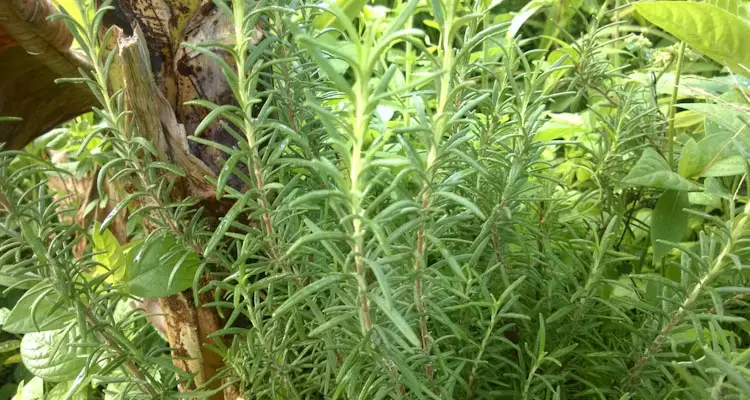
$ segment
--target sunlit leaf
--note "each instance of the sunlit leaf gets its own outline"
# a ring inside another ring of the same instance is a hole
[[[27,369],[35,375],[51,382],[61,382],[74,379],[86,363],[86,353],[82,351],[83,347],[74,347],[76,338],[75,329],[53,330],[41,332],[32,332],[24,335],[20,350],[23,362]]]
[[[704,54],[740,73],[746,73],[742,66],[750,69],[750,53],[747,49],[747,39],[750,35],[750,22],[712,4],[701,2],[673,1],[657,1],[655,2],[637,2],[632,5],[640,14],[653,23],[677,37]]]

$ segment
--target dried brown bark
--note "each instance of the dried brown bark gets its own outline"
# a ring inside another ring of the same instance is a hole
[[[126,35],[119,29],[115,28],[119,60],[127,104],[133,115],[129,122],[136,126],[135,132],[149,140],[158,151],[157,159],[175,162],[186,174],[178,183],[172,194],[176,199],[192,196],[203,198],[215,196],[215,192],[204,177],[213,175],[212,171],[188,151],[184,126],[177,121],[172,108],[158,88],[152,77],[149,61],[146,57],[146,42],[138,24],[130,37]],[[161,310],[165,315],[165,333],[170,344],[174,365],[194,376],[193,385],[183,384],[180,389],[186,392],[197,388],[217,389],[222,383],[215,377],[223,365],[223,359],[205,345],[216,345],[215,339],[210,339],[209,335],[221,328],[221,321],[215,310],[201,305],[212,300],[200,295],[201,303],[196,308],[191,293],[187,291],[157,300]],[[235,398],[220,392],[210,398],[216,400]]]
[[[70,49],[73,38],[62,20],[50,21],[46,18],[55,12],[48,0],[0,0],[0,116],[10,116],[23,118],[21,122],[8,122],[0,124],[0,142],[6,143],[6,149],[20,149],[41,134],[64,122],[89,110],[95,101],[93,95],[81,85],[66,84],[56,84],[54,79],[79,76],[78,68],[88,68],[87,62],[78,54]]]

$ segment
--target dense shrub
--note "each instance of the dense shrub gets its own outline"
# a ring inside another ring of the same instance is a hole
[[[223,158],[210,181],[225,210],[175,194],[185,170],[162,160],[156,144],[127,119],[126,101],[117,81],[91,4],[77,3],[91,19],[72,26],[93,67],[82,79],[102,103],[92,112],[39,139],[23,151],[0,155],[0,282],[6,286],[5,344],[19,344],[25,367],[53,391],[97,398],[176,398],[190,377],[175,367],[165,339],[133,305],[133,298],[158,298],[181,291],[207,297],[223,320],[216,349],[225,364],[216,379],[236,387],[246,399],[347,398],[618,398],[744,398],[750,394],[747,306],[747,163],[750,147],[747,55],[731,39],[748,30],[746,3],[636,3],[600,1],[556,2],[421,1],[310,3],[216,3],[234,21],[233,45],[191,44],[194,52],[211,53],[222,45],[227,62],[222,70],[234,93],[233,106],[194,101],[208,113],[189,142],[214,149]],[[201,137],[202,129],[218,125],[233,138],[219,145]],[[96,196],[76,196],[65,184],[76,180],[92,183]],[[668,18],[685,14],[701,38],[692,37]],[[263,21],[266,36],[259,42],[251,41],[257,20]],[[67,155],[67,163],[50,162],[49,150]],[[109,206],[100,222],[82,217]],[[704,42],[721,30],[729,36],[708,46]],[[126,232],[124,244],[115,239],[113,222]]]

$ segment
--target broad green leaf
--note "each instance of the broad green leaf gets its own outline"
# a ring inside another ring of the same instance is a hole
[[[738,15],[738,16],[747,20],[750,20],[750,3],[746,0],[707,0],[706,2],[714,5],[734,15]]]
[[[131,251],[132,259],[123,278],[126,289],[132,295],[145,298],[157,298],[171,295],[191,287],[195,273],[198,269],[200,261],[197,255],[191,250],[183,248],[172,235],[162,234],[147,239],[136,251]]]
[[[734,85],[731,81],[722,80],[721,77],[712,78],[691,74],[682,74],[680,78],[680,84],[678,88],[677,99],[683,99],[687,98],[696,99],[705,99],[712,98],[731,90]],[[663,74],[654,87],[657,95],[667,95],[671,96],[674,89],[675,75],[671,71]],[[635,72],[627,76],[628,78],[647,86],[653,85],[653,77],[648,72]]]
[[[688,110],[676,113],[674,119],[674,127],[677,129],[690,127],[704,122],[705,116],[701,114],[691,110]]]
[[[682,209],[689,208],[689,199],[686,191],[666,190],[660,197],[655,206],[651,222],[651,242],[653,246],[653,252],[654,260],[660,260],[670,250],[670,246],[663,243],[657,243],[658,239],[671,242],[677,242],[681,241],[687,230],[688,214]]]
[[[720,180],[714,177],[707,177],[704,182],[705,188],[705,192],[712,195],[717,196],[723,199],[728,200],[732,200],[732,194],[724,186]]]
[[[0,326],[3,326],[5,323],[10,313],[10,310],[7,308],[4,307],[0,308]]]
[[[682,103],[677,106],[689,111],[685,112],[694,112],[702,116],[716,124],[715,128],[719,131],[726,131],[734,134],[738,133],[746,136],[750,135],[750,128],[747,126],[748,114],[746,106],[727,104],[699,103]]]
[[[26,292],[18,301],[7,317],[3,329],[8,332],[19,334],[31,332],[51,330],[61,328],[68,322],[74,318],[73,314],[67,312],[64,307],[57,305],[59,301],[53,292],[48,292],[49,285],[44,282],[41,282],[34,287]]]
[[[705,116],[706,132],[708,136],[700,141],[698,146],[702,153],[702,172],[708,176],[723,176],[740,174],[744,172],[744,161],[734,162],[728,165],[723,165],[724,169],[721,173],[727,175],[719,175],[717,171],[710,171],[715,164],[726,158],[737,156],[744,158],[750,158],[750,126],[748,126],[748,112],[740,106],[700,103],[680,104],[680,107],[697,112]]]
[[[20,350],[24,365],[32,374],[50,382],[61,382],[74,379],[85,365],[87,354],[81,350],[85,347],[72,346],[76,340],[76,331],[71,329],[27,333],[23,338]]]
[[[76,389],[74,387],[74,381],[66,381],[58,384],[49,392],[45,398],[45,400],[88,400],[88,387],[82,386]],[[73,392],[69,394],[70,390],[74,390]]]
[[[8,340],[1,342],[0,343],[0,353],[4,353],[16,350],[21,347],[20,346],[20,340],[19,340],[11,339],[13,340]]]
[[[18,387],[17,393],[13,400],[40,400],[44,398],[44,381],[39,377],[34,377],[28,382],[21,382]]]
[[[735,155],[728,157],[722,158],[712,162],[705,172],[701,174],[701,176],[708,177],[720,177],[740,175],[745,172],[745,165],[746,159],[739,155]]]
[[[678,163],[678,171],[679,175],[688,178],[695,176],[702,172],[701,159],[701,150],[697,142],[691,138],[688,141],[683,148]]]
[[[687,191],[694,190],[698,190],[699,186],[691,182],[672,171],[664,158],[655,151],[649,148],[644,151],[642,156],[624,179],[622,183],[628,186],[641,186],[653,188]]]
[[[750,53],[747,40],[750,35],[750,23],[742,18],[735,15],[714,5],[706,3],[679,1],[658,1],[654,2],[639,2],[632,4],[638,13],[654,24],[687,43],[687,44],[718,62],[733,69],[737,73],[748,74],[740,65],[750,69]]]
[[[560,114],[550,114],[549,119],[536,133],[533,140],[536,142],[543,142],[558,139],[569,140],[577,135],[587,131],[583,117],[579,114],[571,114],[564,113]]]

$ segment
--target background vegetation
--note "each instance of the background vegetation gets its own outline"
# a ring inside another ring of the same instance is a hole
[[[229,54],[223,69],[236,97],[236,106],[194,102],[212,111],[189,140],[219,149],[226,161],[214,180],[217,197],[232,202],[224,216],[207,216],[192,198],[176,201],[170,196],[179,167],[156,161],[157,150],[125,124],[125,104],[107,76],[110,65],[93,4],[83,0],[65,5],[77,40],[96,69],[83,77],[102,104],[93,111],[42,137],[23,150],[0,154],[0,283],[6,287],[0,299],[2,399],[203,398],[208,391],[179,393],[176,386],[191,379],[174,366],[166,342],[128,299],[163,297],[192,287],[194,293],[210,291],[225,326],[215,334],[227,340],[215,350],[225,361],[219,378],[237,387],[246,399],[397,398],[629,399],[750,398],[750,324],[748,320],[748,185],[750,82],[750,5],[744,0],[637,2],[597,0],[552,1],[390,0],[215,2],[234,21],[234,44],[203,43],[194,50]],[[201,130],[218,119],[239,144],[231,148],[201,139]],[[111,223],[127,212],[127,244],[114,240]],[[98,196],[77,196],[73,184],[86,179],[98,181]],[[115,192],[119,199],[99,225],[84,217],[104,207]],[[258,19],[264,22],[265,38],[255,46],[248,40]]]

